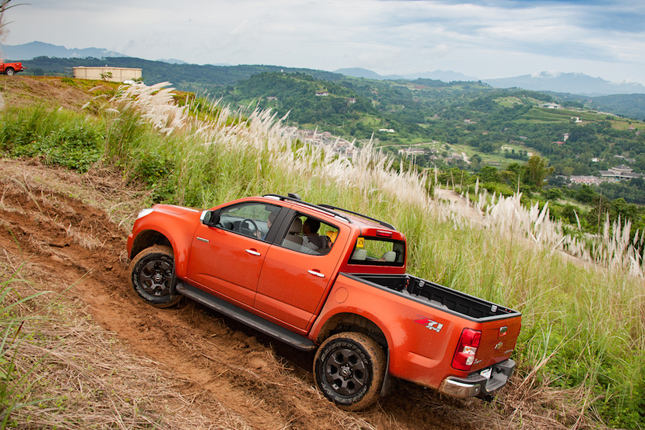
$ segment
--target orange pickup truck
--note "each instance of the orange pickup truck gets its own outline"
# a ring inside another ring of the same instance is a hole
[[[521,326],[521,313],[408,274],[405,236],[388,223],[337,207],[307,203],[294,194],[244,198],[204,211],[169,205],[157,205],[140,213],[127,242],[132,284],[138,295],[153,306],[162,307],[172,306],[185,296],[301,350],[316,351],[313,371],[317,386],[327,398],[346,410],[363,410],[386,394],[394,379],[401,378],[458,398],[488,397],[505,385],[516,365],[511,358]]]
[[[13,75],[27,68],[22,66],[22,63],[18,62],[8,63],[4,63],[2,59],[0,59],[0,74]]]

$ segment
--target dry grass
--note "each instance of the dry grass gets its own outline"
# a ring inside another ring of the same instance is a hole
[[[149,191],[145,191],[133,183],[128,183],[121,173],[112,168],[97,166],[81,176],[63,167],[51,167],[44,169],[36,159],[27,164],[8,159],[1,159],[0,164],[0,180],[10,183],[17,189],[30,196],[32,201],[37,205],[45,207],[55,205],[65,204],[60,198],[54,197],[55,193],[66,195],[83,203],[90,207],[94,207],[106,213],[112,221],[127,231],[130,229],[141,205],[148,200]],[[4,193],[0,198],[0,207],[4,204]],[[21,210],[18,206],[6,210]]]
[[[202,393],[196,393],[190,398],[183,394],[191,383],[162,370],[159,363],[132,354],[112,335],[95,324],[80,302],[70,302],[65,296],[50,293],[38,300],[21,304],[17,312],[28,317],[20,332],[23,340],[10,347],[5,355],[14,357],[18,375],[28,375],[32,385],[22,403],[28,403],[11,414],[10,424],[19,428],[30,429],[53,428],[82,429],[90,427],[131,429],[158,428],[178,429],[182,428],[250,428],[243,418],[222,407],[217,401]],[[5,306],[21,297],[48,290],[52,279],[46,284],[31,280],[50,278],[38,267],[6,252],[0,260],[0,270],[4,278],[12,274],[16,280],[10,284],[13,291]],[[214,415],[206,417],[200,414],[199,410],[212,410]],[[203,409],[194,407],[196,403],[202,404]]]

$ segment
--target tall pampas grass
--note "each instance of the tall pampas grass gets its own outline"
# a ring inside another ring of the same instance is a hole
[[[174,202],[207,208],[238,197],[257,194],[298,192],[308,201],[331,203],[387,220],[404,232],[408,239],[408,271],[459,290],[519,309],[523,312],[523,329],[516,356],[521,372],[540,379],[542,385],[554,387],[581,387],[580,411],[609,417],[619,424],[629,423],[627,416],[642,407],[638,397],[645,389],[642,383],[645,370],[645,292],[643,288],[644,263],[639,252],[644,236],[630,240],[630,222],[606,220],[602,235],[568,234],[561,223],[550,219],[548,205],[524,207],[519,191],[514,196],[490,195],[477,184],[473,196],[440,189],[435,169],[433,181],[427,174],[404,169],[392,170],[393,159],[375,148],[372,143],[341,153],[335,145],[313,145],[299,141],[295,132],[271,111],[235,110],[213,103],[200,115],[191,114],[190,106],[179,107],[174,103],[171,89],[162,84],[154,86],[134,85],[122,88],[111,102],[113,124],[144,122],[168,138],[161,141],[138,142],[148,153],[159,152],[172,159],[174,168],[171,179],[176,190]],[[115,131],[115,139],[125,150],[134,144]]]

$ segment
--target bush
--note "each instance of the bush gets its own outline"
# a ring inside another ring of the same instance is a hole
[[[508,185],[501,183],[486,183],[481,186],[484,188],[490,193],[495,193],[498,195],[502,195],[506,197],[510,197],[514,195],[515,191],[511,189]]]
[[[48,164],[58,164],[73,169],[85,172],[102,157],[104,136],[101,124],[69,112],[46,111],[42,108],[31,108],[25,112],[18,110],[2,115],[3,126],[0,132],[0,145],[7,155],[13,157],[36,157]]]

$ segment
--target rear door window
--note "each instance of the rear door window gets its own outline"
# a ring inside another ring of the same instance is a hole
[[[283,247],[299,252],[307,254],[322,255],[329,253],[338,234],[338,228],[314,217],[302,214],[296,214],[292,221],[288,230],[281,243]]]

